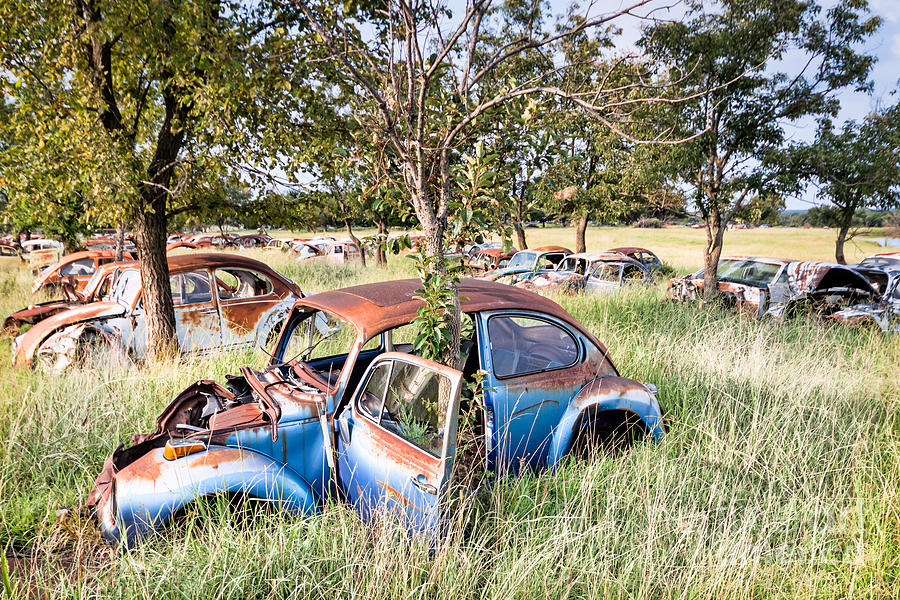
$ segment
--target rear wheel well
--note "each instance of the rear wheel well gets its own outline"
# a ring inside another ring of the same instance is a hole
[[[633,411],[624,409],[604,409],[593,407],[585,410],[579,417],[574,429],[573,438],[569,453],[580,458],[590,458],[595,452],[610,453],[618,453],[626,450],[637,440],[647,435],[648,431],[646,424],[640,416]]]

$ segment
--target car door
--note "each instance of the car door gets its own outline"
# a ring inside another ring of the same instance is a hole
[[[219,312],[208,270],[197,270],[178,273],[170,275],[170,281],[176,320],[176,332],[180,346],[183,351],[200,351],[221,347],[221,326]]]
[[[788,269],[785,265],[774,279],[768,286],[768,298],[770,305],[781,304],[789,300],[791,294],[788,277]]]
[[[586,282],[586,291],[590,293],[612,293],[618,290],[621,286],[621,263],[609,263],[599,262],[591,273]]]
[[[517,473],[525,467],[536,470],[545,465],[552,431],[574,395],[597,375],[590,369],[583,368],[585,349],[580,336],[558,320],[543,314],[518,312],[514,313],[481,313],[478,336],[489,340],[481,358],[486,374],[484,379],[485,405],[489,415],[488,434],[491,444],[487,461],[501,473]]]
[[[268,278],[257,272],[245,269],[227,267],[218,269],[214,273],[222,326],[221,334],[223,347],[253,345],[256,341],[256,327],[262,315],[278,301],[273,292],[273,284]]]
[[[381,355],[371,363],[351,401],[338,419],[338,480],[347,497],[364,519],[370,519],[384,513],[396,513],[410,533],[423,534],[433,539],[440,536],[442,496],[447,487],[453,464],[462,373],[422,358],[406,354],[389,352]]]

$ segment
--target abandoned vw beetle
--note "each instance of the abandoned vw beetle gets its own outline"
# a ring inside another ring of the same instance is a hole
[[[396,511],[409,531],[437,537],[445,506],[441,499],[457,457],[457,420],[465,413],[481,449],[466,461],[500,475],[552,467],[574,447],[595,438],[596,432],[630,423],[654,440],[663,438],[663,422],[654,389],[618,375],[605,347],[559,305],[534,293],[491,282],[462,280],[460,290],[465,323],[459,371],[412,354],[413,320],[422,304],[416,297],[419,279],[369,284],[316,294],[297,301],[265,368],[259,371],[246,367],[224,384],[198,380],[175,398],[160,416],[156,433],[136,436],[132,447],[119,447],[107,460],[87,500],[108,539],[130,543],[165,525],[182,506],[201,497],[222,492],[275,501],[282,508],[303,513],[316,512],[331,492],[351,502],[365,519],[385,510]],[[464,382],[481,379],[482,402]]]

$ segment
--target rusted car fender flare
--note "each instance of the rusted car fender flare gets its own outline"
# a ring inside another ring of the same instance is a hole
[[[121,306],[110,302],[98,302],[67,309],[41,321],[16,339],[13,362],[15,367],[31,367],[40,347],[52,336],[60,331],[80,323],[98,321],[123,316],[125,312]]]
[[[86,333],[93,333],[102,338],[109,348],[115,352],[120,365],[132,360],[118,333],[115,329],[106,326],[105,321],[85,321],[58,330],[45,339],[38,348],[34,356],[40,358],[42,353],[46,350],[52,351],[57,357],[57,362],[54,366],[54,371],[60,372],[74,364],[76,351]],[[61,356],[65,356],[66,360],[62,363],[59,362]]]
[[[287,320],[295,303],[303,297],[291,294],[272,308],[269,312],[262,317],[257,324],[256,335],[256,345],[265,349],[270,336],[275,328]]]
[[[162,528],[169,523],[177,511],[192,501],[219,493],[243,493],[249,497],[276,502],[280,509],[301,514],[311,514],[317,511],[319,501],[311,486],[299,475],[290,468],[254,451],[222,446],[210,446],[208,450],[173,460],[166,460],[163,448],[155,448],[114,475],[114,493],[107,496],[97,507],[97,516],[104,535],[111,542],[131,546]]]
[[[654,394],[645,386],[628,378],[612,376],[604,376],[596,379],[584,387],[576,396],[563,414],[550,442],[547,467],[552,467],[569,452],[575,439],[580,418],[589,411],[625,410],[634,413],[644,423],[648,435],[656,441],[660,441],[664,435],[662,412]]]

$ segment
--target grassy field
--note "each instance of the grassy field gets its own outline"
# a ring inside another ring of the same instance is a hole
[[[191,511],[186,522],[130,552],[114,551],[101,541],[93,524],[55,518],[57,509],[80,503],[109,452],[136,432],[152,431],[158,413],[176,393],[198,378],[218,379],[264,357],[252,352],[195,358],[121,372],[74,371],[61,377],[10,369],[9,343],[0,344],[0,541],[13,573],[0,592],[54,598],[527,598],[897,598],[900,578],[900,338],[798,320],[784,325],[746,320],[732,314],[664,303],[662,285],[606,298],[558,298],[560,302],[606,344],[623,375],[657,385],[671,426],[662,444],[640,443],[622,456],[601,455],[588,462],[569,462],[553,473],[501,481],[491,496],[465,502],[443,544],[432,553],[420,540],[407,540],[389,521],[366,527],[349,508],[334,504],[317,517],[237,516],[216,502]],[[606,228],[589,230],[588,249],[644,244],[682,272],[701,265],[702,231],[684,229],[644,230]],[[829,259],[833,251],[833,231],[772,229],[730,232],[725,253]],[[394,256],[387,271],[292,262],[283,255],[253,251],[310,292],[413,274],[411,260]],[[0,317],[32,301],[29,274],[16,270],[0,272]],[[529,229],[529,244],[574,243],[571,228]],[[862,243],[847,248],[853,260],[874,252],[876,246]]]
[[[666,262],[682,272],[695,271],[702,266],[703,252],[706,242],[704,230],[681,227],[658,229],[639,229],[631,227],[590,227],[586,234],[587,250],[599,250],[624,246],[641,246],[653,250]],[[746,230],[735,230],[726,233],[723,256],[736,255],[778,257],[783,258],[834,261],[836,231],[827,229],[779,228],[757,228]],[[544,228],[534,227],[526,229],[526,241],[530,247],[553,244],[575,249],[575,232],[571,227],[549,226]],[[876,228],[867,230],[846,243],[845,254],[848,262],[856,262],[877,252],[889,251],[869,239],[896,235],[891,231]],[[323,233],[307,231],[269,232],[276,237],[312,237]],[[354,230],[360,238],[374,233],[375,229]],[[336,237],[346,237],[343,229],[327,233]],[[501,241],[496,234],[491,241]]]

